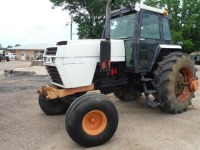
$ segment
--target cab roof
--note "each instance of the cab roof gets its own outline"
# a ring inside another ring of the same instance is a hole
[[[133,12],[138,12],[142,10],[146,10],[157,13],[161,14],[167,13],[167,11],[153,7],[138,3],[137,2],[134,6],[130,6],[121,8],[113,11],[111,12],[111,16],[116,16],[122,14]],[[168,14],[164,14],[166,15]]]

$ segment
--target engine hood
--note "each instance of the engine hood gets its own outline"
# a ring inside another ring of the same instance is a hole
[[[55,46],[57,47],[57,51],[56,56],[59,57],[91,57],[100,56],[100,42],[104,40],[102,39],[96,39],[94,40],[77,40],[69,41],[68,40],[67,45]],[[122,56],[120,57],[125,57],[125,53],[124,42],[123,40],[111,40],[111,57]]]
[[[91,85],[95,73],[96,67],[98,62],[100,62],[100,44],[103,39],[100,39],[96,40],[86,40],[68,41],[66,45],[60,45],[52,47],[47,48],[44,53],[43,58],[44,64],[47,70],[49,77],[50,80],[52,84],[65,88],[72,88],[86,86]],[[111,59],[110,57],[111,62],[124,62],[125,60],[125,54],[124,41],[122,40],[111,40]]]

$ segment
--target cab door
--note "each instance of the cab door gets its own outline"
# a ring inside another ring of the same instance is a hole
[[[139,37],[137,46],[138,52],[138,64],[137,64],[139,73],[140,72],[146,72],[150,66],[154,53],[155,49],[158,44],[162,43],[161,38],[160,20],[161,18],[159,14],[155,14],[151,12],[146,11],[142,11],[141,16],[140,24],[139,28]]]

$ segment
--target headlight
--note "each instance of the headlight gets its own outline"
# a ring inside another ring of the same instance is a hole
[[[51,57],[45,57],[44,60],[44,62],[48,63],[52,63]]]
[[[44,62],[47,63],[55,63],[56,62],[56,58],[54,57],[44,57]]]
[[[56,62],[56,58],[54,57],[52,57],[52,62],[55,63]]]

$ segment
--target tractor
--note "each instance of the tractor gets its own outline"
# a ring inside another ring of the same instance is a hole
[[[137,100],[142,93],[144,93],[147,106],[152,107],[158,107],[165,112],[170,113],[180,113],[187,110],[188,106],[191,105],[191,101],[194,97],[194,93],[198,88],[198,79],[196,75],[197,70],[194,65],[194,63],[188,54],[182,52],[182,45],[173,45],[170,29],[169,20],[173,18],[167,11],[155,8],[138,3],[133,6],[124,7],[111,12],[112,0],[107,0],[105,27],[101,39],[74,40],[57,42],[56,46],[46,48],[43,57],[43,61],[47,71],[51,84],[42,86],[38,92],[39,96],[38,100],[40,106],[44,113],[48,115],[66,114],[65,126],[68,133],[72,140],[82,146],[87,147],[96,146],[106,143],[114,134],[118,125],[118,113],[116,108],[112,101],[105,94],[113,93],[118,98],[123,101]],[[88,92],[88,91],[99,90],[101,93]]]

